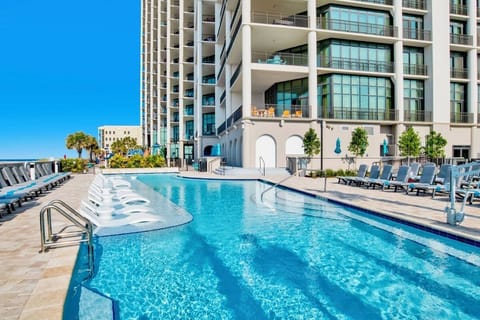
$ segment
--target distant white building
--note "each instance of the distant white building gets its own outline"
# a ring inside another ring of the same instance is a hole
[[[98,142],[101,149],[108,151],[112,143],[118,140],[122,139],[126,137],[130,137],[136,140],[139,145],[141,145],[142,137],[142,133],[141,126],[121,125],[109,125],[105,126],[98,127]]]

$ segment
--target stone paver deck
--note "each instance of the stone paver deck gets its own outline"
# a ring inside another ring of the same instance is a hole
[[[78,246],[73,246],[54,249],[44,253],[40,253],[40,239],[39,214],[44,205],[55,199],[63,200],[74,208],[78,208],[81,200],[87,195],[88,187],[93,179],[94,174],[74,175],[60,186],[49,192],[33,200],[26,202],[12,214],[7,215],[0,219],[0,318],[4,320],[17,319],[62,319],[63,305],[78,251]],[[62,218],[52,215],[54,222],[67,223]]]
[[[75,208],[79,207],[81,199],[86,198],[88,187],[95,176],[92,174],[75,175],[61,186],[34,201],[27,202],[13,214],[7,215],[0,219],[0,318],[4,320],[17,319],[61,319],[64,301],[77,255],[78,246],[53,249],[46,253],[40,253],[39,212],[46,203],[55,199],[63,200]],[[448,204],[447,197],[440,197],[433,199],[429,196],[407,195],[391,191],[371,190],[338,184],[336,179],[328,179],[325,193],[323,179],[293,177],[284,182],[286,186],[349,204],[377,211],[381,213],[480,241],[480,209],[478,202],[472,206],[467,206],[465,221],[459,226],[451,226],[445,223],[444,207]],[[183,175],[190,177],[219,178],[223,177],[195,172],[184,172]],[[270,177],[266,179],[275,182],[280,180],[284,177]],[[233,178],[253,178],[237,176]]]

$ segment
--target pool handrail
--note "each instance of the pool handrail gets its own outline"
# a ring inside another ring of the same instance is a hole
[[[296,176],[296,173],[298,172],[294,172],[293,174],[284,178],[263,191],[260,196],[261,201],[263,201],[263,197],[265,193],[273,189],[279,185],[292,177]]]

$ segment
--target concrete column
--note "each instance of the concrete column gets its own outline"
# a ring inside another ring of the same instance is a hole
[[[318,113],[318,93],[317,86],[317,49],[316,26],[316,0],[308,0],[308,17],[309,21],[308,44],[308,66],[309,70],[308,81],[309,85],[308,90],[309,95],[310,117],[312,119],[316,119],[320,116]]]
[[[395,111],[396,110],[398,114],[398,121],[404,121],[404,107],[403,103],[404,95],[403,70],[403,45],[401,40],[399,40],[403,38],[403,28],[402,5],[402,0],[394,0],[394,27],[396,27],[398,31],[398,38],[394,44],[393,60],[394,62],[394,74],[395,72],[394,81]]]

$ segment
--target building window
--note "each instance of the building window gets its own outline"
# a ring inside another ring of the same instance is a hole
[[[425,121],[424,90],[424,82],[421,80],[409,80],[405,79],[404,82],[404,105],[405,121]]]
[[[381,77],[374,77],[350,75],[334,74],[334,75],[319,76],[318,83],[319,117],[335,119],[370,120],[395,120],[395,114],[393,106],[392,84],[390,79]]]
[[[193,139],[194,131],[194,122],[193,120],[189,120],[185,122],[185,138],[186,140],[190,140]]]
[[[308,105],[308,78],[303,78],[277,83],[270,87],[265,93],[265,103],[268,105],[275,105],[276,112],[280,115],[283,110],[288,110],[292,112],[297,109],[296,106],[304,106]]]
[[[467,67],[466,63],[467,59],[466,54],[462,52],[451,52],[450,55],[450,59],[451,77],[454,78],[460,78],[464,79],[468,78],[468,72],[466,68]]]
[[[384,11],[368,10],[355,8],[330,5],[325,7],[317,8],[317,14],[320,18],[321,23],[320,28],[339,31],[359,33],[376,34],[376,35],[393,36],[392,21],[393,20],[389,13]]]
[[[325,41],[318,44],[317,66],[330,68],[351,70],[355,70],[375,72],[393,72],[392,59],[392,47],[389,45],[343,40],[331,40]]]
[[[216,134],[215,125],[215,113],[206,113],[202,115],[202,125],[203,123],[202,134],[205,135],[214,135]]]
[[[412,39],[416,39],[423,40],[424,38],[424,32],[423,34],[424,28],[423,17],[419,16],[408,15],[404,15],[403,18],[403,37],[405,38]]]
[[[424,52],[423,48],[413,47],[403,47],[403,55],[404,73],[412,75],[426,75],[427,73],[426,68],[424,64]]]
[[[466,97],[467,97],[466,92],[467,89],[465,84],[461,83],[453,83],[453,81],[450,85],[451,95],[451,112],[454,113],[458,113],[467,112],[467,108]]]

